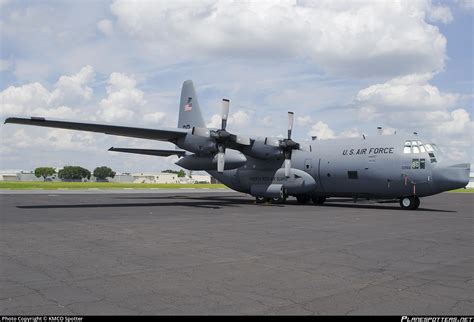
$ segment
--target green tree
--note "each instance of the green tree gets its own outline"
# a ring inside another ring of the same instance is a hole
[[[112,169],[108,167],[104,166],[100,167],[98,167],[94,169],[93,173],[94,177],[95,177],[100,180],[104,180],[108,177],[112,177],[111,178],[115,177],[116,172],[112,171]]]
[[[64,180],[83,180],[81,179],[86,178],[90,179],[91,173],[90,171],[86,169],[79,166],[65,166],[64,168],[58,171],[58,177]]]
[[[51,176],[56,173],[55,169],[51,167],[39,167],[34,170],[34,172],[35,176],[39,178],[39,177],[43,177],[44,181],[45,181],[48,176]]]
[[[178,174],[179,172],[175,170],[168,169],[161,172],[164,173],[171,173]]]
[[[185,177],[185,175],[186,175],[184,170],[182,169],[178,171],[169,169],[162,171],[162,173],[170,173],[177,174],[178,177]]]

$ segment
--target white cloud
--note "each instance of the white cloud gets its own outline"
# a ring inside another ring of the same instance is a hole
[[[437,22],[441,22],[445,24],[452,22],[453,18],[451,11],[449,7],[443,6],[429,6],[428,11],[428,18],[432,21]]]
[[[220,128],[221,126],[221,116],[217,114],[213,114],[215,115],[212,115],[210,122],[205,125],[209,128]]]
[[[241,127],[250,125],[249,124],[250,117],[249,113],[242,110],[236,110],[238,111],[233,114],[229,115],[227,123],[230,126]],[[209,128],[221,128],[221,116],[218,114],[213,114],[210,121],[206,126]]]
[[[411,110],[436,109],[452,107],[458,101],[459,95],[450,93],[442,93],[437,88],[427,82],[434,76],[431,74],[412,74],[403,77],[395,78],[383,84],[376,84],[362,90],[357,95],[356,100],[359,105],[366,106],[367,112],[369,111],[367,106],[375,106],[378,110],[396,109],[403,108]]]
[[[455,0],[460,6],[462,8],[466,10],[470,10],[474,9],[474,0]]]
[[[0,92],[1,115],[36,115],[60,117],[69,117],[77,115],[79,112],[63,104],[65,103],[78,104],[78,100],[89,100],[94,92],[88,85],[94,78],[94,69],[90,66],[86,66],[76,74],[68,76],[61,76],[54,86],[54,90],[50,91],[38,82],[26,84],[18,87],[11,86]]]
[[[236,113],[232,114],[229,118],[229,124],[237,126],[241,126],[248,125],[250,118],[249,114],[247,112],[240,110],[239,109]]]
[[[161,124],[164,120],[166,116],[166,113],[162,112],[154,112],[156,113],[152,113],[144,114],[143,119],[144,122],[146,123]]]
[[[362,135],[362,134],[358,129],[352,128],[350,129],[345,130],[338,135],[339,138],[346,138],[361,137]]]
[[[440,124],[436,129],[442,134],[453,135],[457,135],[466,133],[472,137],[473,133],[474,126],[473,128],[473,122],[471,122],[469,113],[463,109],[456,109],[450,113],[450,119],[445,122]]]
[[[87,100],[91,99],[93,92],[92,88],[87,85],[93,81],[95,76],[95,73],[93,67],[89,65],[84,67],[76,74],[68,76],[61,76],[57,83],[55,85],[56,89],[52,93],[51,100],[58,102],[64,103],[65,101],[72,102],[75,100],[80,99]]]
[[[90,151],[97,150],[94,144],[95,138],[91,133],[79,132],[75,132],[59,129],[42,129],[40,136],[33,136],[24,128],[13,131],[15,132],[1,140],[5,143],[3,144],[13,145],[19,148],[27,149],[40,147],[43,149],[58,151]]]
[[[16,87],[11,86],[1,92],[0,93],[0,101],[1,107],[0,112],[4,115],[17,115],[29,113],[35,108],[44,108],[48,106],[51,98],[51,93],[43,86],[39,83],[32,83]]]
[[[135,2],[117,0],[111,6],[111,11],[117,18],[118,25],[130,35],[138,39],[155,55],[172,53],[178,60],[211,56],[270,57],[310,58],[327,71],[338,74],[367,76],[376,75],[398,75],[438,71],[444,67],[446,39],[437,28],[424,21],[427,14],[434,21],[449,22],[451,18],[449,8],[434,6],[428,1],[378,1],[372,2],[334,1],[235,1],[217,0],[153,2],[149,1]]]
[[[265,116],[263,119],[263,125],[266,127],[271,127],[273,124],[272,118],[269,116]]]
[[[145,105],[144,92],[136,88],[136,82],[134,78],[121,73],[112,73],[109,78],[108,82],[107,91],[108,95],[107,98],[102,99],[99,105],[98,117],[108,122],[118,121],[123,122],[130,122],[135,115],[136,110]]]
[[[321,121],[318,121],[317,123],[313,125],[308,133],[311,136],[317,136],[318,139],[329,139],[334,138],[336,137],[335,133],[329,126],[329,125]]]
[[[104,20],[99,21],[97,25],[98,30],[102,33],[107,36],[111,36],[113,33],[114,31],[113,22],[107,19],[102,19]]]
[[[434,141],[452,151],[446,156],[452,160],[468,159],[469,149],[465,149],[472,144],[472,138],[474,134],[474,125],[468,112],[462,108],[452,109],[460,102],[460,95],[442,92],[435,86],[429,83],[433,74],[412,75],[393,79],[382,84],[375,84],[359,91],[356,97],[355,103],[358,107],[357,112],[360,119],[375,120],[384,124],[384,130],[392,133],[397,129],[409,133],[416,131],[424,137]]]
[[[314,122],[313,121],[311,117],[307,115],[308,116],[298,116],[296,119],[296,124],[301,126],[305,126],[310,124]]]

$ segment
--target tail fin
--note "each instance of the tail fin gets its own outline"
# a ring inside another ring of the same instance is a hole
[[[195,91],[193,83],[191,80],[186,80],[183,84],[181,93],[181,97],[179,109],[179,113],[178,126],[179,128],[206,127],[202,117],[201,111],[199,105]]]

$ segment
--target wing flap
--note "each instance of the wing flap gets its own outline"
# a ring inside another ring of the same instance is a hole
[[[139,154],[158,156],[167,157],[167,156],[176,155],[181,157],[187,154],[187,151],[183,150],[169,150],[147,149],[125,148],[116,148],[112,147],[107,151],[121,152]]]
[[[177,129],[151,129],[123,126],[119,126],[102,124],[86,123],[65,121],[47,120],[41,117],[21,118],[12,117],[6,119],[4,123],[8,123],[48,127],[75,130],[94,132],[112,135],[131,137],[145,139],[168,141],[172,142],[177,140],[178,138],[186,136],[188,132],[188,130],[176,128]]]

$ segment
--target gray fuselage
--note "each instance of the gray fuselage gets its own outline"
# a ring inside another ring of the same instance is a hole
[[[253,194],[252,186],[283,185],[289,195],[383,198],[397,198],[414,195],[421,197],[467,186],[469,176],[469,164],[450,164],[438,149],[430,151],[420,147],[414,152],[412,148],[406,149],[405,143],[422,140],[418,136],[380,135],[374,137],[319,140],[312,141],[309,145],[309,151],[295,150],[292,155],[292,174],[289,178],[282,175],[283,158],[263,160],[247,156],[247,163],[239,168],[218,173],[214,171],[208,171],[212,176],[232,189]]]

